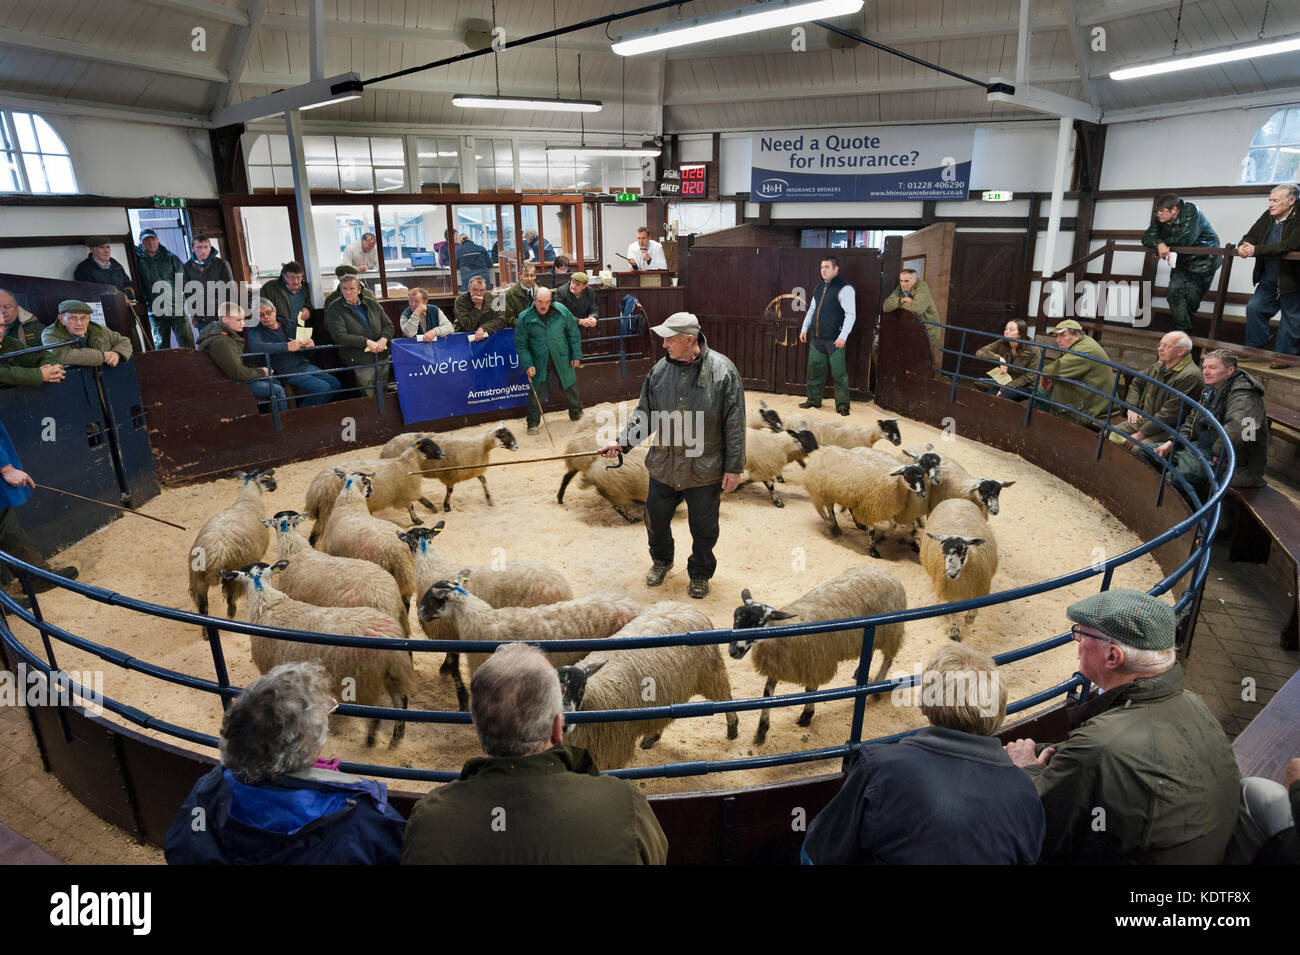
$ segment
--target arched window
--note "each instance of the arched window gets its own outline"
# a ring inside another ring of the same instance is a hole
[[[1296,181],[1300,176],[1300,105],[1276,110],[1261,127],[1253,138],[1249,151],[1242,161],[1242,184],[1267,184]]]
[[[62,139],[39,114],[0,109],[0,192],[57,193],[76,193],[78,189],[68,150]]]

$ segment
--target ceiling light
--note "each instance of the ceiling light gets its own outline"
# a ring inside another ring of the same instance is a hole
[[[857,13],[863,6],[864,0],[773,0],[724,13],[682,21],[629,34],[617,38],[612,45],[612,53],[628,56],[746,34],[808,21]]]
[[[579,112],[599,112],[602,107],[601,101],[530,97],[505,96],[470,94],[456,94],[452,99],[452,104],[457,107],[466,108],[537,110]]]
[[[651,147],[606,146],[571,144],[547,145],[547,152],[567,153],[577,155],[614,155],[640,157],[658,157],[663,152],[661,148]]]
[[[313,81],[289,89],[281,90],[232,105],[216,111],[211,117],[210,126],[217,127],[239,123],[245,123],[294,110],[304,111],[357,99],[362,96],[364,85],[357,74],[353,72]]]
[[[1300,36],[1284,40],[1192,56],[1185,56],[1163,62],[1112,71],[1108,76],[1114,80],[1126,80],[1215,65],[1300,50]]]

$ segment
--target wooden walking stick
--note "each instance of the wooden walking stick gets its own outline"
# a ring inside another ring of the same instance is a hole
[[[529,384],[534,400],[536,400],[538,406],[542,424],[545,429],[552,447],[555,447],[555,443],[549,429],[549,425],[545,417],[545,413],[542,407],[542,403],[535,389],[533,376],[529,376]]]
[[[597,450],[564,454],[529,459],[498,461],[481,464],[473,464],[407,472],[408,475],[421,475],[460,470],[485,468],[562,460],[583,457],[601,456],[601,452]],[[623,466],[624,458],[623,454],[620,450],[617,454],[617,463],[607,465],[606,470],[615,469]]]
[[[184,531],[188,530],[186,527],[166,520],[142,513],[123,506],[100,501],[96,499],[54,488],[47,485],[34,485],[35,488],[42,489],[84,501],[119,510],[125,513],[151,520]]]

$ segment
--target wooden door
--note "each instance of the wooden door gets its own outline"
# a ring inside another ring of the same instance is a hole
[[[946,330],[943,368],[951,372],[956,366],[957,356],[953,353],[962,347],[962,335],[955,328],[973,329],[1000,335],[1007,321],[1027,315],[1026,287],[1023,280],[1024,272],[1025,237],[1019,234],[1003,233],[970,233],[956,232],[949,295],[948,315],[942,316],[950,328]],[[992,340],[988,336],[967,334],[964,350],[969,355]],[[962,374],[981,375],[990,365],[984,362],[974,365],[967,359],[962,359]]]

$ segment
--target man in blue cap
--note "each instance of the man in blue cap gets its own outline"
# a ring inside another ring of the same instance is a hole
[[[1079,672],[1103,691],[1071,711],[1072,730],[1062,743],[1040,750],[1032,739],[1019,739],[1006,745],[1007,754],[1030,775],[1043,802],[1048,824],[1040,862],[1079,864],[1221,864],[1241,810],[1240,774],[1226,735],[1203,701],[1185,688],[1183,671],[1175,656],[1175,615],[1168,604],[1140,591],[1119,589],[1095,594],[1066,608],[1078,648]]]

